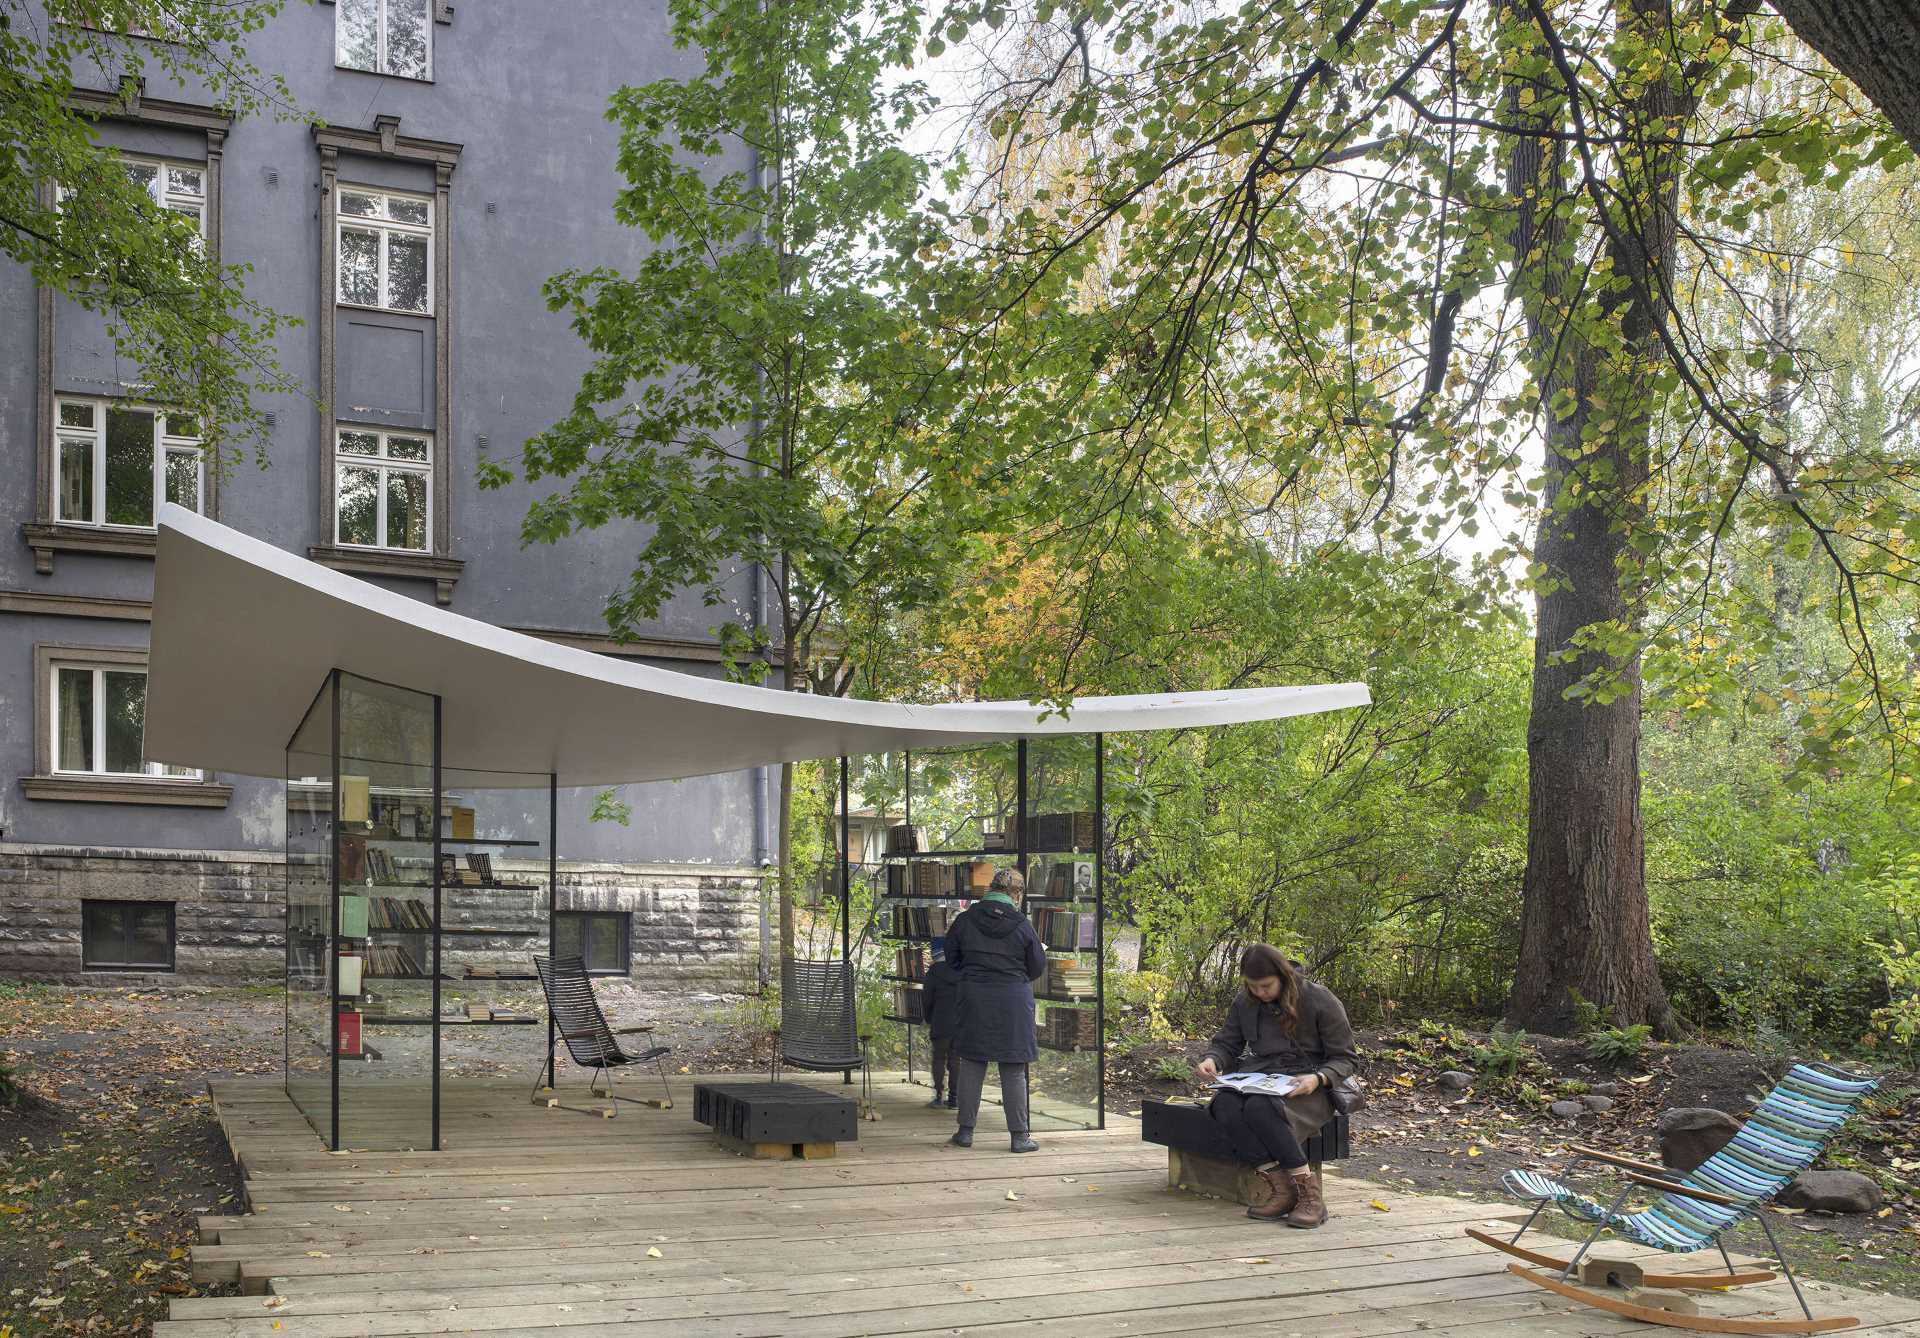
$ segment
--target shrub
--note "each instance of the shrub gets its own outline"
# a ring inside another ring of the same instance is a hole
[[[1498,1078],[1511,1079],[1516,1077],[1532,1056],[1533,1050],[1527,1042],[1525,1030],[1507,1031],[1497,1028],[1491,1033],[1487,1045],[1474,1045],[1469,1053],[1470,1062],[1481,1072]]]
[[[1635,1024],[1621,1028],[1603,1028],[1593,1031],[1587,1038],[1587,1055],[1599,1064],[1620,1065],[1637,1060],[1642,1054],[1651,1035],[1651,1027],[1646,1024]]]
[[[1191,1069],[1183,1060],[1169,1056],[1158,1061],[1154,1074],[1156,1080],[1172,1082],[1183,1081],[1189,1077]]]

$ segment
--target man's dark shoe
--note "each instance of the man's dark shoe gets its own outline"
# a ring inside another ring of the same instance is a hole
[[[1011,1137],[1011,1150],[1015,1153],[1025,1153],[1037,1151],[1040,1145],[1026,1133],[1013,1133]]]
[[[952,1110],[957,1110],[958,1106],[957,1099],[949,1098],[945,1103],[946,1108]]]
[[[973,1141],[973,1132],[971,1128],[961,1127],[947,1141],[952,1145],[964,1148],[971,1148]]]
[[[929,1108],[942,1109],[947,1108],[948,1104],[942,1097],[937,1095],[927,1103]]]
[[[1270,1191],[1265,1201],[1249,1206],[1246,1215],[1255,1221],[1280,1222],[1294,1209],[1297,1199],[1295,1178],[1282,1167],[1258,1172]]]

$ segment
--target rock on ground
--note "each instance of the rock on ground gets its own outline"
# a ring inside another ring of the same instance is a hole
[[[1808,1170],[1798,1174],[1779,1195],[1779,1203],[1789,1207],[1843,1214],[1868,1214],[1877,1212],[1884,1202],[1881,1189],[1871,1178],[1861,1173],[1843,1170]]]
[[[1656,1122],[1656,1132],[1662,1161],[1668,1168],[1691,1172],[1728,1142],[1738,1130],[1739,1123],[1724,1111],[1705,1107],[1669,1109]]]

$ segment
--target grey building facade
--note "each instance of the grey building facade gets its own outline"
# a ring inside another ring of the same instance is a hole
[[[8,263],[0,274],[0,976],[106,982],[275,976],[281,968],[282,780],[166,773],[140,756],[138,736],[152,587],[155,503],[176,500],[291,551],[477,619],[690,673],[720,673],[713,611],[692,597],[669,608],[642,642],[614,645],[599,612],[642,537],[616,527],[528,550],[518,540],[531,489],[478,490],[478,461],[516,458],[522,442],[567,411],[587,355],[563,318],[544,309],[541,282],[569,265],[632,265],[646,243],[613,220],[615,133],[603,114],[613,89],[692,66],[672,45],[660,7],[594,0],[558,5],[445,4],[444,0],[325,0],[288,6],[248,47],[260,68],[284,75],[300,107],[320,120],[231,119],[187,90],[148,83],[133,96],[85,94],[102,130],[162,205],[199,218],[207,246],[225,262],[250,264],[249,296],[302,322],[279,342],[279,361],[310,393],[274,396],[268,465],[243,461],[220,478],[192,429],[141,398],[140,368],[121,365],[101,322]],[[756,976],[773,785],[755,772],[629,790],[630,826],[590,822],[591,796],[562,792],[560,904],[600,918],[579,924],[611,971],[624,959],[639,979],[737,987]],[[754,618],[759,595],[743,575],[732,593],[741,617]]]

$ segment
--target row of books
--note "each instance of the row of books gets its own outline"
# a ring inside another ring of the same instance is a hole
[[[1095,897],[1094,864],[1092,860],[1057,861],[1049,866],[1044,880],[1036,879],[1030,887],[1030,893],[1054,899],[1071,899],[1091,901]]]
[[[363,936],[365,926],[380,929],[431,929],[433,924],[431,911],[425,903],[416,899],[385,896],[351,897],[343,895],[341,899],[341,932],[348,936]],[[361,932],[357,934],[350,920],[354,918],[349,908],[349,902],[358,902],[363,906]]]
[[[893,1016],[911,1022],[924,1022],[924,990],[916,985],[896,984],[891,989]]]
[[[412,949],[403,945],[373,944],[366,948],[365,955],[370,975],[392,978],[417,977],[425,974],[424,965]]]
[[[991,862],[975,861],[970,863],[945,864],[932,862],[921,862],[908,865],[890,865],[887,869],[887,893],[891,896],[949,896],[964,898],[981,895],[989,888],[995,870]]]
[[[1089,850],[1095,848],[1097,833],[1097,814],[1091,811],[1076,811],[1064,813],[1030,814],[1027,819],[1027,848],[1042,850],[1076,849]]]
[[[1045,947],[1059,951],[1093,950],[1097,945],[1097,933],[1094,914],[1090,912],[1077,912],[1066,907],[1032,907],[1031,914],[1036,931]]]
[[[895,937],[929,937],[945,934],[961,908],[940,904],[925,905],[895,905],[890,907],[890,934]]]
[[[1044,993],[1068,998],[1091,997],[1095,991],[1095,971],[1076,958],[1049,958]]]
[[[929,955],[925,947],[918,945],[901,945],[896,950],[893,975],[907,979],[917,981],[925,978]]]

